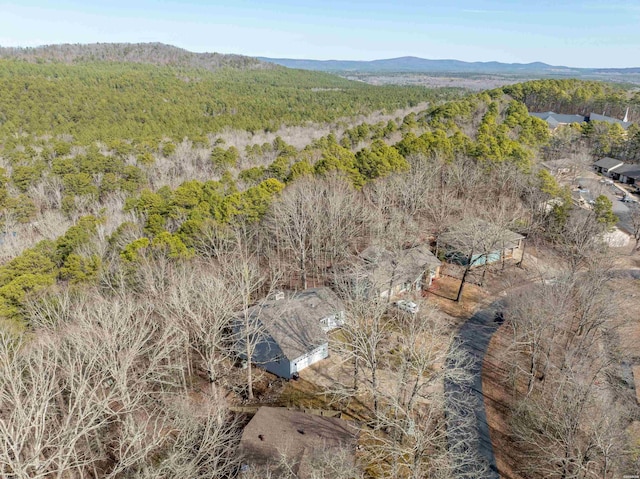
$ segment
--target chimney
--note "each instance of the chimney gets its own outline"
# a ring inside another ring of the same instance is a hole
[[[625,123],[629,121],[628,119],[629,107],[627,107],[625,115],[622,121],[625,122]]]

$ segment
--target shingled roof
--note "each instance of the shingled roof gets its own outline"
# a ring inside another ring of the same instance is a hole
[[[564,114],[560,114],[550,111],[546,112],[531,112],[530,115],[541,119],[547,121],[550,126],[554,127],[560,124],[582,123],[585,122],[585,117],[581,115]]]
[[[392,279],[395,284],[414,281],[428,269],[436,269],[441,263],[437,258],[430,250],[428,244],[423,244],[415,247],[398,251],[393,253],[386,249],[379,246],[371,246],[367,248],[360,253],[360,257],[365,260],[369,280],[377,287],[389,286]]]
[[[325,287],[309,289],[289,294],[283,299],[266,301],[252,307],[247,311],[250,316],[258,319],[264,326],[267,332],[279,346],[286,357],[291,360],[295,359],[329,341],[319,321],[344,310],[344,305],[334,292]]]
[[[594,163],[594,166],[610,170],[615,168],[618,172],[618,168],[625,164],[620,160],[608,157],[604,157]]]
[[[261,407],[244,429],[240,444],[241,451],[247,463],[255,467],[277,464],[284,454],[289,463],[293,465],[294,472],[298,478],[309,478],[308,461],[317,456],[334,453],[346,449],[355,452],[355,446],[359,432],[353,423],[336,418],[312,415],[299,411],[293,411],[285,408]]]
[[[589,116],[589,121],[601,121],[613,124],[618,124],[625,130],[629,128],[632,124],[632,122],[626,122],[622,120],[615,118],[597,114],[592,112]]]
[[[449,230],[440,235],[439,242],[443,247],[466,254],[470,253],[477,254],[481,254],[504,248],[513,248],[525,237],[520,234],[478,218],[468,218],[455,225]]]
[[[615,169],[615,173],[620,175],[629,177],[636,178],[640,176],[640,164],[623,164],[623,165]]]

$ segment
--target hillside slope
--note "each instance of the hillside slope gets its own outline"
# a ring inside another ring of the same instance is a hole
[[[242,70],[226,68],[215,71],[134,63],[82,62],[72,65],[61,63],[32,63],[16,60],[0,60],[0,138],[20,132],[70,134],[78,139],[141,138],[170,136],[175,138],[194,137],[229,127],[249,131],[274,130],[283,125],[298,125],[310,122],[325,122],[379,110],[391,110],[412,105],[434,98],[434,91],[423,87],[378,87],[348,80],[324,73],[280,68]]]
[[[50,45],[28,48],[0,47],[0,58],[9,59],[17,59],[30,62],[53,62],[69,64],[73,64],[100,61],[105,62],[117,62],[140,63],[167,66],[196,68],[215,71],[226,67],[244,69],[257,69],[274,68],[273,64],[266,63],[250,57],[232,54],[208,53],[195,53],[170,45],[159,43],[95,43],[93,44],[66,44]]]

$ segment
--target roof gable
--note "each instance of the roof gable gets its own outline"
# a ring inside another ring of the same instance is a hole
[[[586,121],[585,117],[581,115],[565,114],[559,114],[551,111],[542,113],[532,112],[529,114],[546,121],[551,126],[557,126],[561,124],[581,123]]]
[[[439,241],[441,245],[465,254],[479,254],[488,253],[500,249],[516,247],[519,241],[525,238],[520,234],[478,218],[470,218],[460,222],[449,230],[439,236]]]

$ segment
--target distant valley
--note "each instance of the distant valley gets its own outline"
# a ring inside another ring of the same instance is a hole
[[[527,63],[475,62],[469,62],[447,59],[438,60],[426,59],[410,56],[396,58],[367,61],[294,59],[257,57],[263,61],[273,63],[287,67],[310,70],[345,72],[362,72],[387,73],[391,72],[424,73],[469,73],[492,74],[520,74],[527,75],[534,74],[563,75],[568,76],[588,74],[615,75],[640,74],[640,67],[632,68],[575,68],[564,66],[555,66],[540,62]]]
[[[367,61],[293,59],[258,57],[259,60],[291,68],[335,73],[347,77],[376,84],[390,83],[411,84],[421,84],[442,86],[443,81],[435,78],[470,78],[477,81],[457,81],[457,86],[474,89],[479,89],[536,78],[577,78],[640,84],[640,67],[628,68],[578,68],[563,66],[555,66],[540,62],[527,63],[469,62],[448,59],[436,60],[408,56],[396,58]]]

